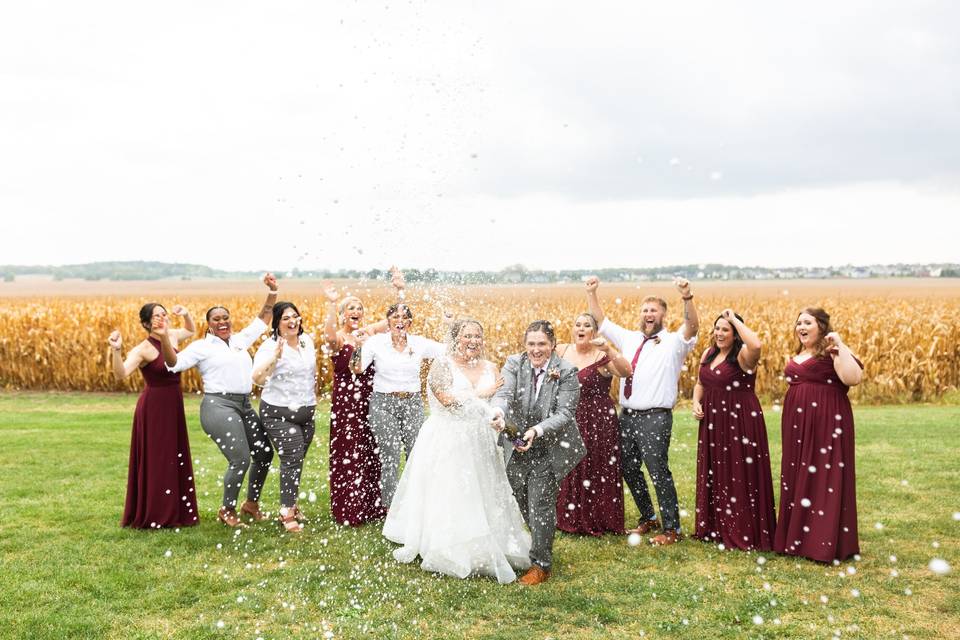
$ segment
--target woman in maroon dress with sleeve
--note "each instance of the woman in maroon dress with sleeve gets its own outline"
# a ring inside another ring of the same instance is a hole
[[[701,357],[698,381],[693,393],[693,416],[700,421],[697,458],[696,522],[694,538],[721,544],[728,548],[768,551],[772,549],[775,519],[769,451],[764,417],[755,390],[756,369],[762,346],[757,334],[747,327],[740,316],[728,308],[714,321],[713,344]]]
[[[380,480],[380,459],[376,451],[376,442],[367,422],[368,406],[375,371],[373,366],[359,374],[359,349],[370,334],[386,331],[386,320],[363,328],[364,308],[358,297],[350,296],[340,300],[337,288],[328,287],[324,290],[329,302],[324,333],[326,350],[330,353],[334,369],[331,392],[329,463],[331,513],[337,523],[355,526],[385,517],[386,510],[381,503]],[[401,272],[393,268],[393,287],[402,295],[404,281]]]
[[[122,338],[119,331],[114,331],[109,338],[111,366],[117,379],[123,380],[139,368],[146,384],[139,397],[134,414],[125,505],[121,523],[123,527],[150,528],[191,526],[198,523],[196,496],[179,373],[170,373],[165,366],[161,351],[160,336],[168,334],[174,346],[193,335],[195,329],[193,321],[186,309],[178,305],[173,308],[174,313],[183,317],[185,329],[167,329],[167,312],[159,303],[148,303],[139,310],[141,323],[149,337],[129,351],[125,360],[121,359]]]
[[[798,317],[795,330],[799,343],[797,354],[785,367],[785,376],[789,386],[784,402],[782,420],[782,449],[780,508],[774,544],[775,551],[823,562],[841,561],[859,552],[857,525],[854,453],[854,426],[852,410],[847,394],[849,388],[862,381],[862,365],[831,327],[830,317],[823,309],[810,307],[803,310]]]
[[[633,373],[630,363],[606,341],[597,337],[597,322],[591,314],[583,313],[574,318],[573,343],[557,345],[557,353],[565,360],[578,367],[578,376],[581,387],[576,414],[576,421],[588,453],[581,461],[562,481],[557,500],[557,528],[566,532],[599,536],[606,532],[623,533],[624,509],[622,480],[620,472],[619,425],[615,407],[610,395],[611,378],[614,374],[624,377]]]

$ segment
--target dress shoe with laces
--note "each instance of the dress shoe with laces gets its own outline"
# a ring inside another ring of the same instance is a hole
[[[519,584],[529,586],[540,584],[548,580],[550,576],[550,572],[543,569],[539,565],[534,564],[518,581]]]
[[[680,541],[683,535],[676,531],[664,531],[664,532],[650,539],[650,544],[654,546],[668,546]]]
[[[644,535],[660,528],[660,523],[655,519],[640,522],[640,523],[636,528],[625,531],[628,534],[633,534]]]

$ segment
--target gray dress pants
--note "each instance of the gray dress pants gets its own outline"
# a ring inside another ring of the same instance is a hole
[[[232,509],[236,507],[242,483],[249,467],[250,471],[247,499],[254,502],[259,501],[260,494],[272,461],[273,453],[267,434],[251,404],[248,395],[242,394],[210,393],[203,396],[200,409],[200,419],[203,430],[217,445],[229,463],[223,479],[223,506]]]
[[[284,507],[292,507],[296,505],[303,466],[306,455],[315,433],[315,405],[301,406],[295,410],[288,407],[273,405],[261,400],[260,407],[260,415],[262,423],[280,459],[280,504]]]
[[[677,493],[668,461],[668,453],[672,432],[672,410],[659,408],[639,411],[624,409],[620,415],[621,460],[622,473],[640,513],[640,521],[655,520],[655,513],[642,468],[646,465],[657,496],[664,531],[680,531],[680,523]]]
[[[382,505],[386,508],[390,506],[399,481],[399,469],[401,449],[409,456],[425,418],[423,402],[420,393],[415,393],[406,398],[387,393],[373,392],[369,398],[368,421],[377,444],[377,451],[381,464],[380,484]]]
[[[508,479],[521,512],[531,532],[532,542],[529,559],[546,571],[550,571],[552,563],[552,549],[556,528],[556,505],[560,482],[551,466],[549,453],[545,447],[534,447],[526,452],[513,452],[506,469]]]

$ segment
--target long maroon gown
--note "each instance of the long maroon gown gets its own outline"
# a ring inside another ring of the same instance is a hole
[[[746,373],[738,365],[725,360],[713,370],[709,359],[700,366],[699,380],[703,388],[702,405],[705,417],[700,421],[697,457],[696,522],[694,537],[707,541],[724,544],[728,548],[768,551],[772,549],[775,524],[775,515],[769,451],[764,416],[755,391],[755,373]]]
[[[587,450],[586,456],[562,481],[557,500],[557,528],[566,532],[599,536],[606,532],[623,533],[624,513],[623,489],[620,471],[619,423],[610,393],[610,379],[603,376],[598,370],[610,360],[606,357],[580,370],[578,376],[581,387],[579,402],[576,413],[576,421]]]
[[[139,397],[134,414],[129,461],[126,499],[121,525],[125,527],[144,528],[177,527],[191,526],[198,523],[198,512],[189,443],[179,373],[170,373],[165,367],[162,354],[140,369],[146,385]],[[161,343],[153,338],[148,338],[151,344],[161,353]]]
[[[345,343],[340,351],[332,356],[334,369],[331,399],[330,430],[330,495],[331,511],[334,518],[340,524],[359,525],[371,520],[383,518],[387,513],[381,504],[380,477],[380,461],[376,451],[376,442],[367,423],[368,399],[372,388],[374,369],[372,364],[360,377],[350,371],[349,363],[355,347]]]
[[[835,371],[832,358],[828,356],[822,358],[812,357],[799,364],[792,360],[785,367],[785,376],[789,385],[783,406],[780,511],[774,543],[775,551],[823,562],[845,559],[859,552],[857,525],[854,448],[854,424],[852,410],[847,394],[848,390]]]

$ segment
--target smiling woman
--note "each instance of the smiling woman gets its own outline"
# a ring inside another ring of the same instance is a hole
[[[180,353],[176,352],[167,336],[162,339],[162,351],[168,370],[176,374],[197,366],[203,381],[204,395],[200,413],[201,427],[216,443],[229,463],[223,481],[223,500],[217,519],[234,528],[242,524],[236,506],[242,482],[252,461],[253,467],[248,483],[247,499],[239,509],[257,522],[266,518],[259,508],[259,496],[273,457],[268,438],[259,417],[252,407],[249,396],[252,389],[252,360],[246,350],[266,331],[278,293],[276,277],[269,273],[262,278],[269,291],[259,315],[238,334],[233,334],[229,310],[219,305],[207,311],[208,332],[204,340],[196,340]]]
[[[845,559],[859,552],[857,517],[853,412],[847,393],[849,388],[861,382],[863,365],[831,327],[830,316],[822,308],[808,307],[799,314],[795,324],[795,333],[798,340],[797,355],[789,361],[784,371],[788,387],[782,414],[782,451],[779,517],[774,540],[774,551],[801,556],[822,562]]]
[[[387,310],[386,319],[389,332],[369,338],[361,349],[360,371],[374,365],[373,390],[370,397],[368,418],[371,429],[377,441],[381,466],[380,480],[382,505],[389,509],[397,484],[401,450],[409,457],[425,417],[420,376],[422,362],[442,356],[446,350],[445,344],[420,336],[407,333],[413,321],[413,313],[408,306],[398,302]]]
[[[121,360],[122,337],[118,330],[113,331],[108,339],[112,368],[117,379],[124,379],[139,369],[144,379],[145,386],[138,400],[134,415],[129,458],[127,492],[121,525],[137,528],[149,528],[190,526],[198,523],[195,487],[179,373],[167,372],[161,353],[161,339],[165,335],[173,347],[195,334],[194,322],[185,307],[177,305],[171,309],[174,314],[183,317],[185,326],[181,329],[168,329],[168,316],[165,308],[158,303],[146,303],[139,311],[140,324],[148,333],[147,338],[132,348],[125,360]]]

